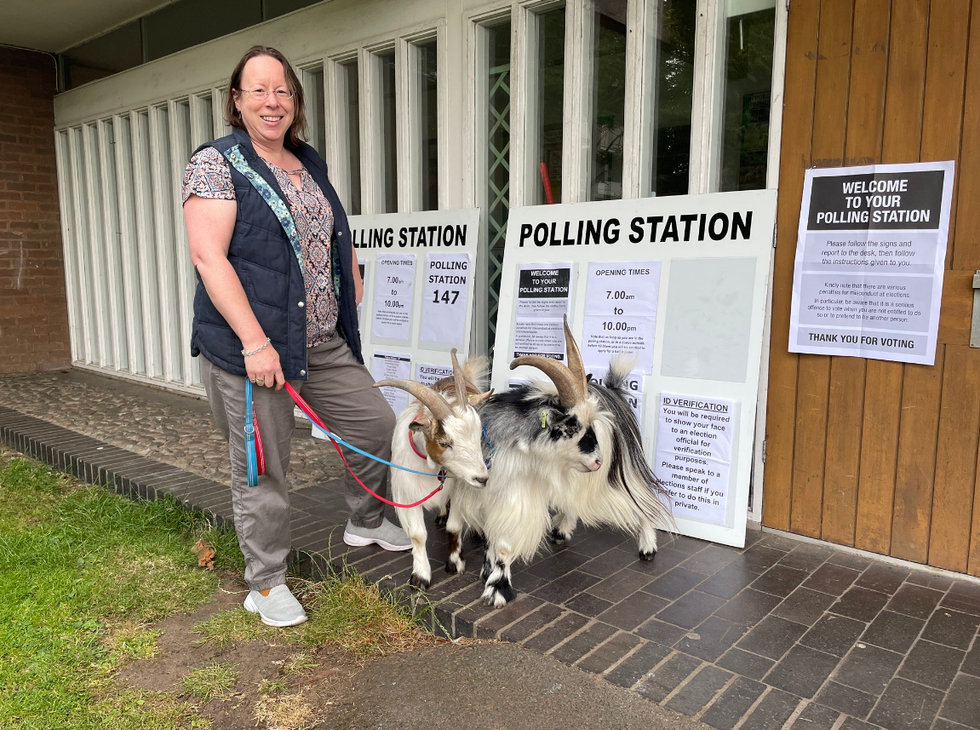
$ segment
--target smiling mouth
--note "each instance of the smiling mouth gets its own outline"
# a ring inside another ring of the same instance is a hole
[[[261,116],[260,118],[264,121],[268,122],[272,122],[274,123],[280,121],[284,117],[280,116]]]

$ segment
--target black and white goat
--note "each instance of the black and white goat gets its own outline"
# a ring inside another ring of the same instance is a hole
[[[565,331],[569,366],[537,355],[515,358],[510,368],[528,364],[545,372],[553,382],[524,384],[508,393],[489,398],[481,411],[491,453],[490,480],[485,490],[460,489],[455,492],[452,513],[485,535],[487,552],[482,573],[485,584],[483,599],[489,605],[500,607],[512,599],[511,566],[515,559],[528,560],[537,552],[549,532],[567,540],[579,518],[591,525],[611,526],[640,537],[640,558],[652,560],[657,550],[656,527],[669,528],[673,521],[664,501],[665,492],[645,461],[638,427],[620,388],[629,371],[625,360],[617,359],[606,379],[612,387],[589,383],[579,350],[566,322]],[[553,523],[551,508],[559,512]]]
[[[588,380],[589,393],[598,399],[602,413],[613,417],[598,419],[595,426],[599,442],[607,457],[601,469],[590,475],[571,474],[565,485],[554,493],[551,505],[557,512],[553,519],[551,541],[559,545],[570,539],[579,518],[591,527],[607,526],[621,530],[638,539],[640,560],[653,560],[657,551],[657,529],[673,531],[675,527],[670,508],[671,500],[664,486],[654,474],[644,455],[640,430],[626,397],[625,385],[635,359],[622,355],[614,357],[602,383]]]
[[[447,530],[451,532],[462,524],[473,528],[485,537],[487,552],[481,575],[486,583],[483,599],[488,605],[501,606],[513,598],[511,583],[511,566],[515,560],[528,560],[539,550],[551,528],[550,508],[554,492],[562,487],[572,472],[582,476],[602,469],[604,453],[597,437],[595,422],[602,417],[598,399],[589,394],[584,375],[577,380],[565,366],[554,369],[555,361],[533,357],[516,359],[511,367],[529,363],[552,376],[553,382],[532,382],[488,398],[481,410],[485,433],[485,450],[491,462],[490,481],[485,489],[476,490],[462,486],[455,489]],[[451,545],[461,546],[461,540],[451,538]],[[458,559],[451,553],[450,563]]]
[[[392,386],[406,391],[417,398],[397,417],[392,439],[392,462],[419,471],[437,472],[444,469],[447,474],[443,489],[421,505],[409,508],[395,508],[400,523],[412,542],[413,570],[410,583],[425,590],[431,583],[431,569],[426,550],[427,531],[424,521],[424,509],[437,511],[445,518],[452,491],[460,485],[480,490],[487,484],[488,472],[482,449],[482,425],[477,409],[492,392],[481,393],[477,384],[485,375],[487,361],[483,358],[468,359],[461,369],[454,348],[452,352],[453,377],[443,379],[429,386],[410,380],[392,379],[376,383],[375,387]],[[413,504],[438,488],[441,479],[391,468],[391,484],[394,501],[401,504]],[[454,562],[446,562],[447,571],[454,573],[464,569],[460,548],[451,541],[459,539],[461,530],[450,531],[450,552]]]

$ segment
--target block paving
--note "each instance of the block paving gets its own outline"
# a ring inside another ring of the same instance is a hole
[[[638,561],[636,544],[616,533],[581,528],[566,546],[544,549],[534,561],[515,570],[516,601],[497,611],[481,604],[477,571],[482,559],[479,545],[467,542],[468,572],[451,577],[443,569],[445,535],[430,522],[429,552],[435,585],[423,596],[407,588],[411,554],[347,548],[340,539],[346,510],[337,464],[327,446],[296,432],[301,460],[292,491],[293,569],[314,578],[348,566],[403,600],[413,600],[436,634],[507,640],[581,669],[718,730],[980,730],[980,582],[968,577],[887,563],[865,555],[750,528],[743,550],[683,537],[665,537],[655,562]],[[0,378],[0,442],[84,480],[142,500],[169,495],[230,525],[231,496],[212,452],[225,457],[205,404],[193,399],[76,371]],[[138,454],[133,441],[155,443],[151,453]],[[134,423],[147,434],[134,438]]]

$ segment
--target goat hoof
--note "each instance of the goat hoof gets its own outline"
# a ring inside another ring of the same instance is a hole
[[[570,538],[566,535],[561,532],[556,528],[553,528],[549,536],[549,539],[552,544],[561,545],[566,543]]]
[[[654,550],[649,552],[639,551],[639,559],[645,561],[654,561],[655,558],[658,551]]]
[[[417,575],[413,574],[409,581],[410,585],[422,591],[428,590],[431,584],[430,580]]]
[[[464,572],[465,568],[465,563],[462,559],[455,561],[449,558],[445,565],[446,572],[450,574],[460,574]]]
[[[445,528],[448,521],[448,515],[441,515],[441,514],[435,517],[435,525],[440,528]]]

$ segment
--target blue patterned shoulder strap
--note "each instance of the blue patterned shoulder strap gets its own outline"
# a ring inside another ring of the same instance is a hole
[[[233,167],[246,178],[261,196],[279,220],[289,240],[300,267],[301,272],[305,273],[302,251],[298,233],[287,204],[282,199],[263,177],[254,170],[245,159],[238,144],[223,153]]]

